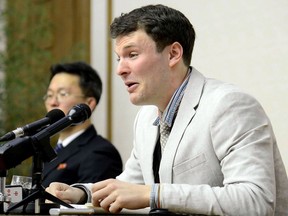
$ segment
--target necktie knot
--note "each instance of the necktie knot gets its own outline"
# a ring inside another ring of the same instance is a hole
[[[63,150],[63,146],[62,143],[57,143],[57,144],[54,149],[57,154],[62,148]]]

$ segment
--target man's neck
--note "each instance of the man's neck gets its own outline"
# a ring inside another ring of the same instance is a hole
[[[71,135],[75,133],[84,129],[84,130],[86,129],[92,124],[90,119],[86,120],[84,123],[74,126],[70,126],[63,130],[59,133],[59,139],[63,140],[70,136]]]

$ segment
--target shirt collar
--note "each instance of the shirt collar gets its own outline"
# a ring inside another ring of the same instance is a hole
[[[68,146],[72,141],[82,134],[85,130],[86,129],[84,129],[79,131],[75,133],[74,133],[63,140],[60,140],[59,138],[58,143],[61,143],[63,146],[64,147]]]
[[[177,113],[178,109],[179,106],[183,96],[189,79],[191,74],[192,69],[193,68],[189,67],[188,72],[184,81],[183,82],[177,89],[174,93],[167,106],[162,114],[161,114],[159,110],[159,115],[156,119],[153,124],[154,126],[158,126],[160,121],[160,119],[166,124],[170,127],[172,127],[173,122]]]

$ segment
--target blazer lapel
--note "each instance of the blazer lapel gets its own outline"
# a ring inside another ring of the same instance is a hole
[[[56,158],[50,162],[45,164],[45,168],[43,171],[43,177],[44,179],[46,175],[57,168],[61,163],[65,161],[70,157],[76,153],[77,153],[80,145],[85,145],[88,141],[93,135],[95,132],[96,134],[95,128],[90,126],[87,130],[74,140],[62,151],[60,151]]]
[[[178,113],[173,126],[165,147],[163,154],[162,152],[162,156],[159,173],[160,177],[160,182],[167,183],[173,183],[172,175],[174,158],[181,140],[186,128],[193,118],[194,116],[201,97],[203,88],[204,88],[205,80],[204,76],[197,71],[197,70],[193,68],[192,72],[179,108]]]
[[[68,145],[70,146],[64,147],[68,149],[66,149],[62,151],[60,151],[56,158],[50,162],[46,163],[45,165],[45,169],[43,171],[43,178],[45,178],[45,176],[53,170],[57,169],[58,166],[73,154],[75,154],[78,150],[78,145],[71,145],[72,143]]]
[[[153,156],[154,150],[158,137],[159,137],[158,128],[157,126],[153,126],[153,123],[156,119],[158,115],[158,109],[156,106],[148,105],[142,108],[141,112],[141,116],[142,117],[138,118],[144,122],[139,123],[142,127],[140,131],[141,131],[141,136],[140,134],[138,138],[138,134],[135,135],[136,139],[141,139],[138,141],[146,144],[142,145],[139,145],[135,146],[137,152],[139,157],[142,164],[141,167],[144,180],[145,183],[154,183],[154,176],[152,166],[153,168]]]
[[[153,157],[154,151],[159,135],[159,131],[157,126],[154,126],[149,128],[149,133],[147,133],[147,139],[148,139],[147,143],[154,143],[154,145],[147,145],[143,152],[145,152],[144,159],[147,162],[144,162],[148,165],[143,166],[143,173],[149,173],[149,175],[148,176],[144,175],[144,181],[154,183],[154,178],[153,169],[150,168],[153,167]],[[154,121],[156,119],[155,117]],[[151,124],[153,124],[152,122]]]

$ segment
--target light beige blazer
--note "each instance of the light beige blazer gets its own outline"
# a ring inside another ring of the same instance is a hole
[[[180,106],[175,122],[163,153],[159,174],[161,183],[160,190],[161,207],[170,209],[171,211],[212,215],[270,215],[288,215],[288,184],[287,175],[279,153],[270,122],[260,104],[252,97],[233,85],[206,78],[194,68]],[[152,184],[154,180],[152,168],[154,148],[159,135],[158,130],[153,124],[158,112],[155,106],[144,106],[139,112],[135,120],[134,131],[134,145],[131,155],[126,164],[124,172],[116,178],[124,181],[142,184]]]

